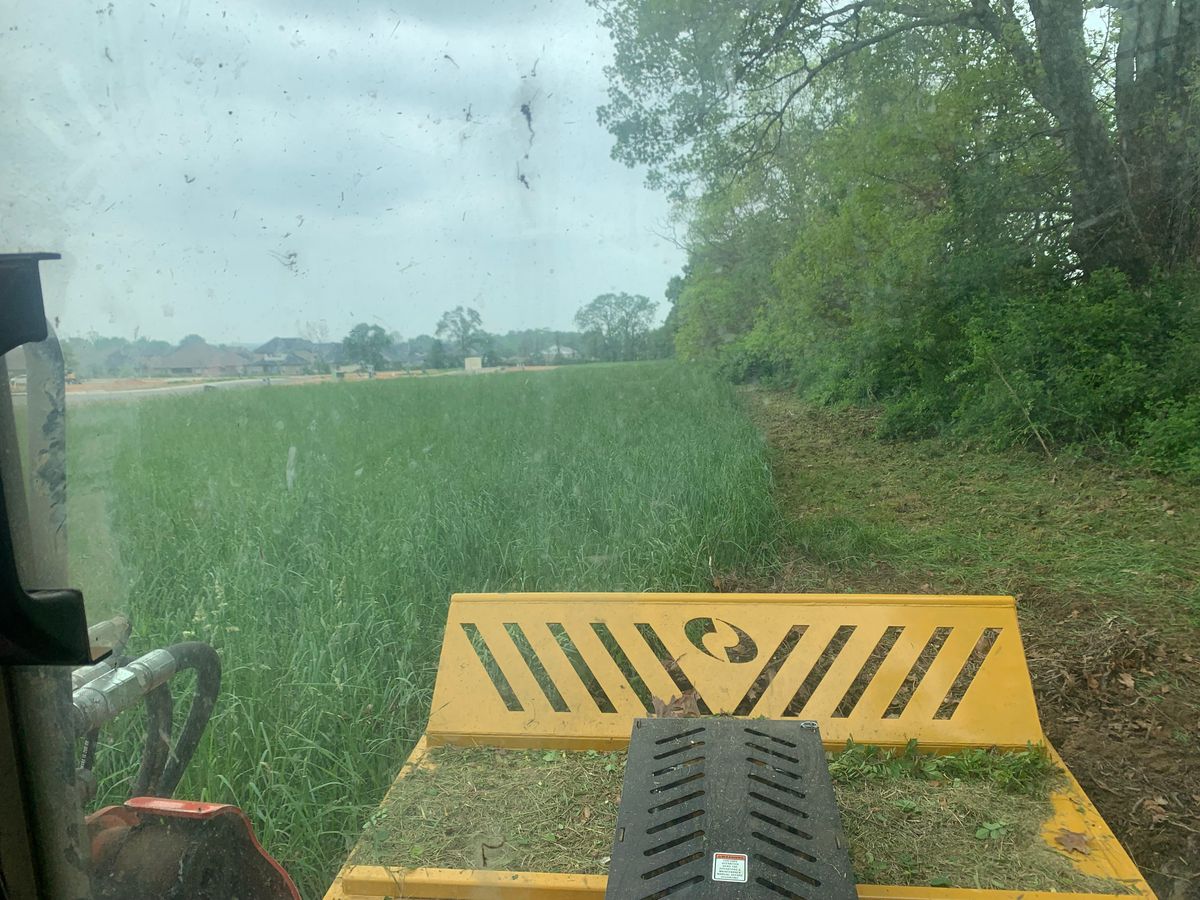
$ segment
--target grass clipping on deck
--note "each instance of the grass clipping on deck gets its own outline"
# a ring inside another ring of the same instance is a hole
[[[899,754],[858,745],[830,757],[830,768],[859,883],[1118,893],[1127,892],[1119,882],[1081,874],[1064,855],[1050,848],[1040,837],[1041,824],[1052,814],[1049,795],[1062,776],[1040,748],[1017,752],[966,751],[952,756],[925,755],[911,745]],[[533,751],[450,747],[431,750],[426,763],[401,780],[370,820],[351,860],[359,864],[605,874],[608,867],[624,771],[624,753]]]

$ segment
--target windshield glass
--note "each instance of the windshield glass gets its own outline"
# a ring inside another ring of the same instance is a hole
[[[27,354],[8,353],[9,432],[29,475],[66,444],[66,513],[31,510],[34,553],[62,553],[93,624],[128,616],[133,634],[113,662],[197,642],[214,650],[221,686],[208,686],[208,651],[175,649],[157,699],[138,697],[78,735],[86,813],[143,793],[238,805],[305,897],[320,897],[383,814],[378,804],[427,726],[452,593],[554,591],[1051,593],[1058,622],[1098,592],[1123,616],[1147,580],[1172,610],[1195,610],[1198,564],[1185,530],[1196,525],[1172,491],[1200,475],[1200,324],[1194,268],[1200,248],[1200,142],[1196,129],[1200,26],[1184,0],[1134,4],[629,0],[476,2],[98,2],[85,6],[19,3],[3,22],[6,186],[0,252],[61,252],[40,265],[46,313],[65,391],[66,423],[47,420]],[[642,629],[629,638],[666,667],[661,685],[626,672],[621,633],[596,638],[613,654],[609,675],[648,712],[707,712],[671,640],[655,645]],[[735,707],[751,709],[795,646],[698,613],[684,649],[760,670],[778,645],[776,668]],[[466,631],[501,696],[506,663],[559,650],[604,713],[574,633],[514,634],[510,645]],[[1111,805],[1142,861],[1187,858],[1188,833],[1156,845],[1141,801],[1168,792],[1160,784]],[[1066,518],[1076,503],[1124,503],[1123,490],[1153,494],[1154,524],[1106,524],[1104,506]],[[1066,665],[1072,684],[1158,678],[1154,649],[1104,672]],[[572,821],[524,830],[507,861],[616,804],[582,799]],[[909,640],[913,667],[927,640],[881,633],[863,652],[862,672]],[[605,873],[608,839],[563,863],[562,872]],[[875,880],[928,885],[940,871],[892,862]],[[1076,488],[1051,502],[1025,480],[1035,468]],[[832,633],[808,685],[812,694],[842,649]],[[1085,549],[1051,555],[1038,538],[1065,530]],[[188,738],[188,709],[211,689],[215,707]],[[1173,487],[1130,487],[1095,464]],[[858,701],[841,691],[828,714],[845,720]],[[778,712],[796,719],[807,697],[797,687]],[[942,470],[944,454],[998,454]],[[429,837],[396,839],[419,862]]]

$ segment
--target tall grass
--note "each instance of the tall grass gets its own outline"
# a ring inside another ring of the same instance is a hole
[[[137,651],[196,636],[217,646],[226,672],[222,698],[178,796],[237,803],[248,811],[264,843],[294,875],[306,897],[320,896],[423,725],[429,703],[447,598],[455,590],[709,590],[709,570],[750,569],[769,563],[775,523],[762,442],[725,385],[672,362],[536,373],[230,391],[74,410],[70,417],[74,571],[96,616],[127,610],[134,618]],[[140,715],[110,732],[99,761],[103,801],[123,799],[140,755]]]

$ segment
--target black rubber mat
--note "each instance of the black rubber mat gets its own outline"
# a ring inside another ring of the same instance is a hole
[[[857,896],[845,837],[816,722],[718,718],[659,718],[635,720],[625,772],[606,897],[622,900],[656,900],[660,898],[801,898],[805,900],[854,900]]]

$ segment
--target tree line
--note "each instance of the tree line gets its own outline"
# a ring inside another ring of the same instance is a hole
[[[474,308],[459,305],[442,313],[433,335],[424,334],[408,339],[379,325],[357,323],[340,342],[329,342],[325,323],[307,323],[300,329],[304,346],[318,352],[311,365],[313,372],[326,372],[338,364],[358,364],[380,370],[417,367],[434,369],[461,368],[467,356],[480,356],[487,367],[518,363],[543,364],[589,361],[623,361],[656,358],[672,354],[673,346],[670,327],[653,325],[657,305],[643,295],[602,294],[581,308],[575,316],[577,331],[561,331],[545,328],[511,330],[503,334],[485,331],[480,313]],[[65,338],[62,343],[68,370],[83,378],[134,376],[141,373],[147,361],[193,343],[208,346],[200,335],[189,335],[176,346],[167,341],[136,338],[108,337],[93,333],[83,337]],[[222,345],[213,349],[235,349],[248,356],[249,347],[228,348]]]
[[[433,369],[460,368],[467,357],[479,356],[485,368],[516,362],[537,364],[585,361],[629,361],[670,356],[674,347],[667,327],[654,328],[655,304],[645,296],[607,293],[596,297],[577,312],[575,319],[578,332],[556,332],[550,329],[528,329],[500,335],[485,331],[480,311],[462,304],[445,311],[440,317],[433,336],[423,335],[408,344],[407,363]],[[401,342],[398,335],[388,333],[382,326],[358,323],[342,342],[345,359],[378,368],[387,368],[394,348]]]
[[[1056,454],[1069,447],[1110,449],[1162,470],[1200,475],[1200,81],[1200,5],[1191,0],[1158,0],[1102,5],[1073,0],[932,0],[917,4],[888,0],[817,3],[800,0],[749,0],[701,7],[687,0],[608,0],[594,3],[615,44],[608,103],[599,111],[620,161],[648,167],[650,185],[670,192],[686,231],[687,266],[668,289],[679,355],[713,361],[735,379],[769,379],[793,385],[817,401],[879,403],[885,434],[954,434]]]

